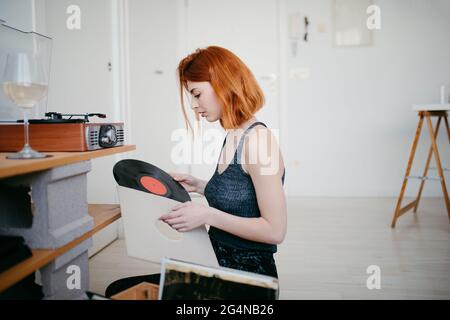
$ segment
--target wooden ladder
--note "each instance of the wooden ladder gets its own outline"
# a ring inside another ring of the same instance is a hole
[[[423,189],[426,180],[436,180],[441,182],[446,207],[449,219],[450,221],[450,203],[444,176],[444,171],[447,170],[442,167],[436,140],[442,119],[444,119],[447,131],[447,135],[450,143],[450,132],[447,111],[419,111],[418,114],[420,118],[410,154],[405,175],[393,217],[391,227],[394,228],[399,217],[413,208],[416,213]],[[425,117],[428,125],[431,140],[431,144],[423,175],[421,176],[410,176],[410,173],[421,131]],[[419,191],[416,200],[403,207],[401,207],[402,202],[406,188],[407,182],[410,179],[420,179],[421,181]],[[438,173],[438,177],[428,177],[427,175],[433,153],[436,163],[436,168]],[[438,117],[435,130],[433,128],[431,117]]]

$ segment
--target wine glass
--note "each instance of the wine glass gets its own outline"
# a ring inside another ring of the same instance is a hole
[[[3,79],[3,89],[7,97],[17,106],[22,110],[24,121],[24,146],[22,150],[16,153],[7,156],[8,159],[29,159],[44,158],[48,155],[36,151],[31,148],[29,144],[29,124],[27,116],[27,112],[31,110],[46,94],[48,84],[47,75],[44,69],[43,62],[39,57],[34,54],[21,52],[22,53],[12,53],[7,55],[6,64]]]

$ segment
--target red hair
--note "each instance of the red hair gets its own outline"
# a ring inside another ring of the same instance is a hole
[[[180,61],[179,65],[177,69],[180,88],[180,94],[183,114],[187,125],[192,129],[185,110],[183,95],[183,89],[187,90],[187,81],[200,82],[209,81],[217,96],[222,108],[222,116],[220,123],[224,129],[231,129],[236,128],[251,118],[264,105],[264,95],[254,76],[247,66],[233,53],[227,49],[216,46],[210,46],[203,49],[198,49]],[[195,116],[199,120],[198,115]]]

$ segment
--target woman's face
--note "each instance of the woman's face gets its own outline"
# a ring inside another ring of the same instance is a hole
[[[214,122],[220,119],[222,115],[222,109],[219,101],[209,81],[201,82],[195,82],[187,81],[188,90],[191,95],[191,107],[195,113],[199,114],[199,117],[204,117],[209,122]]]

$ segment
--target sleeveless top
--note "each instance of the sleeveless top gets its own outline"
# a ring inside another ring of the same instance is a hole
[[[245,137],[252,128],[259,124],[267,127],[263,122],[255,122],[246,129],[240,139],[239,144],[234,154],[233,160],[223,172],[219,174],[218,167],[218,162],[215,172],[205,187],[204,194],[210,206],[230,214],[241,217],[253,218],[261,216],[253,183],[250,175],[244,172],[240,162],[243,145]],[[210,238],[233,247],[238,248],[267,251],[274,253],[277,251],[277,246],[272,244],[262,243],[244,239],[222,230],[211,226],[209,230],[209,234]],[[282,177],[282,182],[284,185],[285,170]],[[223,151],[226,141],[226,137],[222,147]]]

